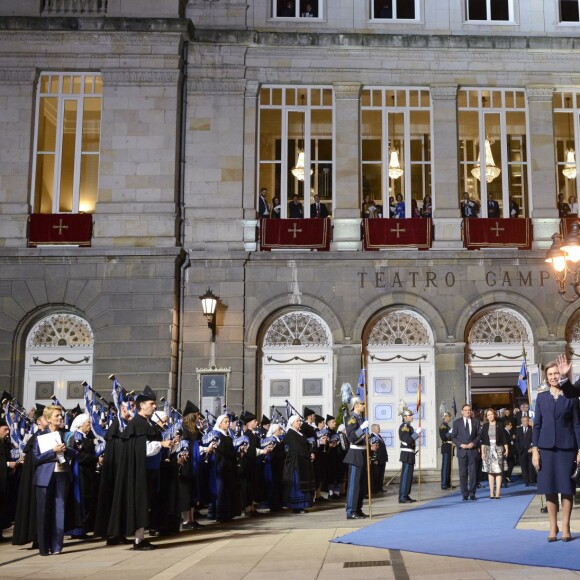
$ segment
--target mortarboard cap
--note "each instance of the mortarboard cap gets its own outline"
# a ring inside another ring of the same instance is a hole
[[[326,419],[326,421],[327,423],[332,420],[336,420],[334,419],[336,418],[331,415],[327,414]]]
[[[12,395],[9,393],[5,391],[4,390],[1,396],[1,400],[0,402],[4,403],[4,401],[12,401],[13,399]]]
[[[271,420],[267,417],[264,415],[262,415],[261,424],[261,426],[268,425],[266,424],[271,424]]]
[[[35,421],[39,419],[43,414],[45,407],[46,406],[39,403],[36,403],[35,415],[34,417]]]
[[[5,419],[4,418],[0,418],[0,427],[8,427],[8,425]]]
[[[252,421],[256,419],[256,416],[252,413],[248,411],[246,411],[240,418],[244,424],[247,424]]]
[[[155,392],[148,386],[150,385],[146,385],[142,393],[139,394],[135,399],[136,404],[147,401],[156,401],[157,398]]]
[[[183,416],[186,416],[190,414],[196,413],[200,413],[200,410],[195,404],[188,400],[185,407],[183,414]]]
[[[304,416],[305,418],[310,416],[312,415],[316,415],[315,411],[307,407],[305,407],[304,410]]]
[[[317,414],[315,414],[315,423],[318,424],[325,421],[324,417],[321,416]]]

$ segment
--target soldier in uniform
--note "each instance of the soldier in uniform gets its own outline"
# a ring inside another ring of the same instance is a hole
[[[441,489],[444,490],[452,489],[451,480],[451,468],[453,457],[453,445],[451,441],[451,433],[452,429],[450,425],[451,415],[446,412],[439,427],[439,434],[441,442],[441,453],[442,457],[441,472]]]
[[[412,484],[415,460],[415,454],[416,442],[421,432],[421,428],[414,429],[411,425],[413,414],[410,409],[405,409],[402,416],[403,421],[399,429],[399,436],[401,448],[400,459],[402,467],[399,490],[399,503],[412,503],[416,501],[410,497],[410,492]]]
[[[366,430],[368,430],[368,421],[363,418],[365,403],[358,397],[352,397],[350,403],[351,415],[346,424],[346,436],[350,445],[343,462],[349,466],[347,489],[347,503],[346,507],[347,519],[360,519],[368,517],[361,511],[367,483],[366,460]]]

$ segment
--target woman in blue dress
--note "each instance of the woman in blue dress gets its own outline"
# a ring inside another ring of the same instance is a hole
[[[561,494],[562,520],[562,541],[567,542],[571,540],[570,521],[576,482],[571,479],[571,475],[580,459],[580,415],[577,398],[566,398],[560,388],[560,370],[556,361],[548,364],[545,370],[546,379],[550,387],[549,390],[539,393],[536,400],[532,444],[532,462],[538,472],[537,491],[546,495],[550,526],[549,542],[556,541],[559,530],[557,522],[558,505],[558,494]]]
[[[396,204],[394,214],[394,218],[398,219],[402,219],[405,218],[405,202],[404,202],[402,194],[401,195],[400,193],[396,195]]]

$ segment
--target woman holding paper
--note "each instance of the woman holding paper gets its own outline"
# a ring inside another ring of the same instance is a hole
[[[38,543],[40,555],[59,554],[63,550],[65,520],[65,503],[71,472],[68,461],[76,456],[77,450],[65,446],[62,438],[61,431],[64,427],[64,421],[62,407],[54,405],[50,405],[44,408],[43,414],[48,424],[48,428],[37,436],[33,446],[32,453],[36,468],[33,479],[33,484],[36,489],[37,511],[37,527]]]

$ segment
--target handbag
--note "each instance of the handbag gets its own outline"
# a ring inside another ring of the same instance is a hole
[[[577,486],[580,486],[580,463],[575,463],[575,468],[571,476],[571,479],[575,481]]]

